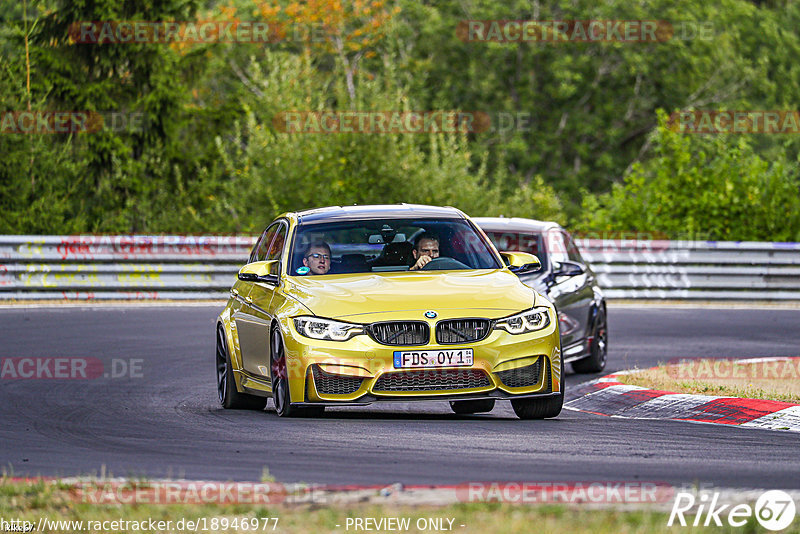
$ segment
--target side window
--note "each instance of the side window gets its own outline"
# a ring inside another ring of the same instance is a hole
[[[571,235],[565,232],[564,233],[564,237],[567,244],[567,252],[569,260],[577,262],[583,264],[584,262],[576,245]]]
[[[263,261],[266,259],[269,247],[274,237],[280,226],[280,223],[275,223],[266,230],[255,251],[255,257],[251,261]]]
[[[279,224],[279,226],[266,255],[266,260],[280,260],[284,246],[287,232],[287,228],[285,224]]]
[[[248,263],[256,262],[257,253],[263,240],[265,239],[267,233],[266,229],[256,241],[251,251],[249,256]]]
[[[560,230],[555,228],[551,228],[545,232],[546,249],[553,262],[559,262],[568,261],[569,257],[564,233]]]
[[[537,234],[528,234],[507,232],[503,233],[497,232],[487,232],[487,235],[499,251],[515,251],[524,252],[536,255],[541,254],[541,236]]]

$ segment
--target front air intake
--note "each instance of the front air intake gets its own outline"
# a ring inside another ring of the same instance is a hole
[[[542,363],[545,357],[539,357],[534,364],[523,367],[497,372],[496,375],[505,386],[513,388],[528,387],[536,385],[539,380],[542,367]]]
[[[420,321],[397,321],[393,322],[383,322],[370,324],[367,331],[373,339],[379,343],[386,345],[399,346],[423,345],[428,343],[430,338],[430,333],[428,324]]]
[[[344,376],[328,373],[322,370],[318,365],[314,364],[312,367],[315,387],[318,393],[326,395],[347,395],[357,392],[364,380],[362,377]]]
[[[440,321],[436,327],[436,339],[439,344],[452,344],[467,343],[479,341],[488,336],[491,324],[488,319],[455,319]]]
[[[488,387],[492,385],[490,380],[484,371],[477,369],[458,369],[454,370],[440,369],[388,372],[381,375],[372,389],[375,392],[430,392],[447,391]]]

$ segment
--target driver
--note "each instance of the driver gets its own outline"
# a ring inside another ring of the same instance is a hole
[[[303,264],[309,268],[311,274],[316,275],[322,275],[327,274],[330,268],[331,250],[329,245],[323,241],[318,241],[310,245],[303,258]]]
[[[426,265],[432,260],[439,257],[439,238],[434,234],[427,232],[423,232],[416,237],[414,249],[412,251],[413,257],[416,261],[409,270],[413,271],[422,269]]]

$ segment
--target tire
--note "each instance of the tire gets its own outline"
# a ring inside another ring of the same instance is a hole
[[[278,417],[318,417],[324,414],[325,407],[298,407],[292,405],[291,396],[288,380],[288,372],[282,338],[278,327],[274,325],[271,330],[270,341],[271,354],[270,359],[270,364],[272,391],[273,400]]]
[[[490,412],[494,407],[495,403],[495,399],[477,399],[479,400],[450,401],[450,406],[453,412],[460,415],[480,413]]]
[[[511,399],[512,407],[516,415],[522,420],[552,418],[558,416],[562,410],[564,395],[564,364],[562,358],[561,369],[561,391],[559,395],[540,398],[533,398]]]
[[[227,337],[223,326],[219,325],[217,329],[216,352],[216,367],[218,398],[222,407],[228,409],[242,409],[263,410],[267,402],[267,398],[238,392],[236,388],[231,360],[227,342]]]
[[[571,364],[573,370],[577,373],[597,373],[603,370],[606,364],[607,357],[608,343],[607,321],[604,307],[601,307],[596,316],[592,330],[592,340],[590,350],[590,355],[586,358],[576,361]]]

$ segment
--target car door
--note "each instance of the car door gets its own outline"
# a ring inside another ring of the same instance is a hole
[[[247,294],[241,294],[242,306],[234,318],[238,333],[243,369],[249,373],[258,376],[268,378],[270,365],[269,342],[269,330],[272,318],[271,309],[271,302],[277,285],[261,282],[247,282]],[[265,261],[273,259],[280,259],[289,225],[284,221],[278,221],[268,228],[251,257],[251,261]]]
[[[590,308],[593,298],[592,282],[593,276],[590,271],[585,270],[581,274],[570,276],[554,274],[551,280],[549,293],[559,313],[559,324],[561,332],[562,346],[566,349],[571,345],[580,341],[585,337],[588,327]],[[554,227],[547,230],[545,234],[545,245],[555,274],[559,262],[566,261],[574,261],[584,265],[570,235],[560,227]]]
[[[591,309],[592,305],[595,300],[595,295],[593,287],[595,284],[595,277],[593,273],[582,257],[571,235],[567,232],[562,230],[567,247],[568,260],[577,263],[584,267],[584,272],[580,275],[574,277],[577,306],[577,314],[579,318],[579,329],[582,333],[581,338],[590,335],[592,326],[591,319],[593,315]]]

